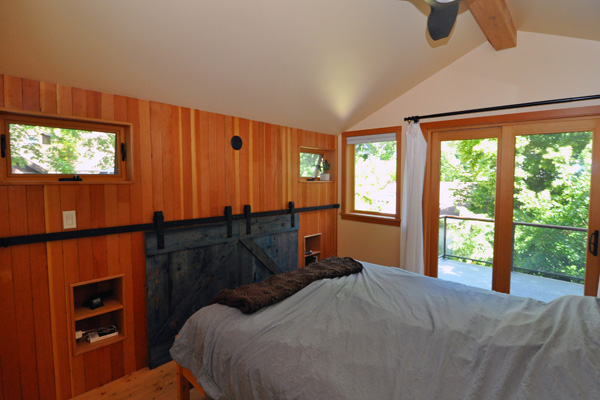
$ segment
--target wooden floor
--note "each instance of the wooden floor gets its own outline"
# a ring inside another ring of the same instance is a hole
[[[177,398],[176,391],[176,370],[174,361],[170,362],[152,370],[145,368],[123,377],[117,380],[73,398],[73,400],[95,400],[102,399],[119,400],[123,399],[134,400],[174,400]],[[190,400],[200,400],[204,399],[197,390],[192,389],[190,396]]]

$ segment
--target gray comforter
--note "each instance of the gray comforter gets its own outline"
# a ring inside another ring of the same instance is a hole
[[[314,282],[288,299],[247,316],[236,309],[217,304],[202,308],[189,319],[180,332],[171,350],[172,357],[181,365],[191,370],[208,395],[215,399],[413,399],[417,400],[484,399],[600,399],[600,299],[592,297],[566,296],[549,303],[502,294],[417,275],[399,269],[364,263],[365,269],[359,274]]]

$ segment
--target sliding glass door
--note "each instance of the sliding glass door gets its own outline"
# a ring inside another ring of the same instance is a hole
[[[439,250],[438,277],[449,280],[487,289],[492,289],[492,270],[494,258],[494,248],[496,196],[498,141],[499,129],[487,129],[458,132],[447,132],[440,136],[439,205]]]
[[[593,146],[598,134],[598,120],[573,120],[567,121],[513,125],[482,129],[443,131],[431,133],[431,180],[435,201],[429,201],[429,215],[437,214],[437,248],[430,247],[429,260],[434,260],[431,269],[439,278],[545,301],[569,294],[583,295],[587,266],[598,271],[598,256],[594,255],[598,237],[594,232],[600,225],[598,211],[589,204],[597,199],[599,172],[592,167],[600,162],[598,149]]]

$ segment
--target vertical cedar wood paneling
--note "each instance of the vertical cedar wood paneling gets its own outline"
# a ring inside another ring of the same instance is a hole
[[[299,145],[333,150],[337,148],[337,137],[230,116],[4,75],[0,75],[0,109],[124,122],[132,126],[129,161],[133,166],[133,181],[125,184],[92,184],[0,185],[0,215],[9,217],[0,219],[0,237],[62,231],[62,211],[77,210],[77,229],[145,223],[151,222],[154,211],[163,211],[167,220],[222,215],[225,206],[232,205],[234,213],[242,213],[244,204],[250,204],[254,212],[286,208],[289,201],[295,201],[296,208],[337,203],[335,183],[308,183],[299,181]],[[118,235],[0,248],[0,334],[0,399],[67,399],[147,366],[147,347],[144,233]],[[124,273],[126,340],[73,357],[70,333],[70,283]],[[300,242],[307,235],[322,232],[323,257],[336,255],[336,209],[300,214]],[[231,149],[230,140],[235,134],[242,138],[243,146],[239,152]],[[299,254],[299,265],[303,264],[303,254]]]

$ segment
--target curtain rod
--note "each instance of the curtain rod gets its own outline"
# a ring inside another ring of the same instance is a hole
[[[600,94],[594,95],[557,99],[522,103],[490,107],[457,111],[417,116],[413,116],[404,118],[404,121],[408,121],[417,122],[422,119],[442,117],[465,114],[485,112],[511,109],[545,105],[580,101],[596,99],[600,99]]]

